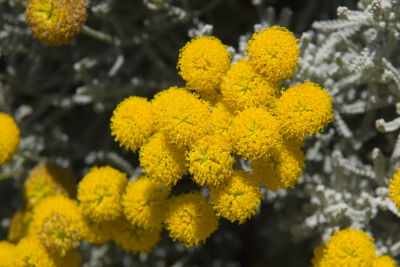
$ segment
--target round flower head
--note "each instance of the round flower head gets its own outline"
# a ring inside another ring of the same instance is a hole
[[[202,36],[191,40],[180,51],[179,58],[177,66],[179,73],[186,82],[186,86],[190,89],[200,91],[214,92],[219,86],[223,76],[230,66],[230,62],[231,56],[220,40],[214,37],[206,37]]]
[[[81,233],[82,239],[92,244],[99,245],[103,244],[111,240],[112,236],[110,228],[112,227],[113,221],[111,222],[106,222],[96,223],[90,220],[89,218],[83,217],[83,224]]]
[[[18,148],[20,140],[20,132],[18,127],[14,120],[10,115],[0,112],[0,166],[10,161],[16,152]]]
[[[231,109],[229,108],[227,104],[223,102],[220,102],[213,108],[210,119],[210,123],[212,126],[214,133],[217,134],[228,137],[229,128],[231,127],[232,122],[234,118],[234,116]]]
[[[169,232],[170,237],[175,241],[177,240],[183,243],[187,247],[194,246],[198,246],[200,242],[204,242],[217,228],[218,224],[218,220],[214,213],[214,211],[205,198],[200,193],[192,192],[174,197],[171,201],[168,213],[165,220],[166,228]]]
[[[305,158],[301,148],[295,143],[286,141],[280,149],[272,152],[269,157],[261,159],[255,159],[250,164],[257,178],[265,188],[270,190],[285,189],[289,187],[294,187],[294,186],[300,178],[302,170],[305,166],[304,162]]]
[[[128,186],[123,196],[123,210],[126,218],[131,224],[144,229],[159,230],[162,228],[162,222],[165,215],[166,203],[169,192],[169,190],[155,183],[145,177],[140,178],[140,179],[129,182]]]
[[[151,104],[146,99],[141,97],[132,96],[123,100],[115,109],[111,118],[111,135],[115,137],[115,141],[128,150],[131,150],[134,154],[137,149],[145,143],[155,130],[155,126],[153,122],[154,121]]]
[[[231,147],[224,137],[217,135],[212,135],[205,137],[198,142],[196,146],[193,146],[188,155],[189,161],[189,171],[193,176],[193,180],[200,186],[206,185],[207,186],[217,186],[225,181],[232,173],[232,166],[234,162],[234,157],[231,156],[232,147]]]
[[[333,120],[332,105],[332,100],[327,91],[322,88],[318,85],[314,83],[305,81],[307,82],[291,87],[282,93],[282,95],[276,103],[275,113],[278,116],[282,123],[282,130],[286,136],[295,140],[301,141],[305,139],[307,134],[311,135],[323,130],[323,128]]]
[[[80,31],[87,18],[87,3],[83,0],[28,0],[25,15],[28,24],[32,31],[35,38],[44,43],[55,46],[67,45],[73,37],[75,37]]]
[[[329,267],[346,266],[357,266],[361,267],[366,266],[371,266],[371,263],[376,259],[375,247],[373,243],[373,239],[364,232],[356,229],[348,228],[334,233],[327,242],[324,250],[324,254],[322,258],[319,266]]]
[[[126,174],[115,169],[109,166],[102,167],[93,167],[88,174],[87,173],[79,183],[78,192],[78,196],[79,204],[82,214],[94,222],[98,223],[115,220],[121,215],[122,209],[121,196],[125,189],[128,181]]]
[[[26,207],[22,207],[17,210],[17,211],[12,218],[10,224],[7,238],[9,242],[16,243],[18,243],[20,239],[21,239],[27,235],[29,230],[29,226],[32,219],[32,211],[27,209]]]
[[[258,183],[250,174],[243,171],[234,171],[231,177],[225,183],[218,187],[214,188],[210,188],[211,203],[218,216],[225,218],[232,222],[236,221],[240,224],[244,223],[245,221],[253,216],[259,208],[262,197]]]
[[[372,267],[396,267],[398,266],[394,260],[394,259],[387,255],[383,255],[376,258],[373,262]]]
[[[11,267],[15,265],[16,250],[16,246],[13,244],[6,241],[0,241],[0,267]]]
[[[159,241],[161,237],[161,229],[152,230],[150,229],[145,229],[131,225],[128,221],[121,219],[112,226],[113,238],[115,244],[123,248],[123,250],[127,252],[130,251],[135,254],[141,252],[149,252],[156,246]]]
[[[229,133],[234,148],[237,154],[245,158],[250,158],[250,159],[266,157],[270,154],[272,150],[281,146],[282,140],[280,133],[280,122],[266,110],[259,108],[249,108],[239,113],[233,120]]]
[[[298,59],[300,52],[298,45],[299,40],[294,37],[292,32],[283,27],[275,26],[260,31],[253,34],[252,39],[248,41],[247,48],[248,50],[246,54],[249,56],[249,60],[253,67],[268,80],[273,81],[277,81],[291,77],[296,69],[298,64]]]
[[[59,194],[69,197],[74,198],[76,195],[76,185],[77,181],[76,177],[73,172],[70,168],[65,168],[61,167],[56,164],[52,163],[44,163],[38,165],[33,169],[31,171],[24,184],[24,197],[27,204],[31,207],[38,204],[39,202],[48,197]]]
[[[22,239],[18,244],[16,248],[16,256],[15,263],[15,267],[37,266],[44,267],[57,267],[56,261],[59,260],[59,256],[55,255],[50,255],[49,251],[44,247],[40,239],[37,235],[31,235]]]
[[[163,133],[157,133],[151,137],[148,143],[143,146],[140,151],[139,156],[140,165],[144,167],[144,171],[153,182],[165,185],[174,185],[187,172],[186,164],[185,149],[174,144],[167,142],[169,141]]]
[[[191,93],[183,89],[173,87],[164,91],[163,91],[156,95],[153,101],[153,104],[157,117],[158,126],[163,133],[166,134],[171,142],[175,143],[181,146],[189,146],[195,144],[197,140],[209,133],[211,129],[209,122],[210,114],[210,105],[206,101],[198,99],[197,95]]]
[[[263,76],[256,72],[254,70],[247,60],[241,59],[229,69],[221,85],[221,91],[223,96],[223,100],[234,110],[240,111],[252,107],[272,107],[279,91],[279,84],[267,81]]]
[[[398,210],[400,210],[400,167],[394,175],[392,179],[390,179],[389,190],[390,190],[389,197],[396,205]]]
[[[81,237],[82,228],[83,228],[81,215],[76,201],[67,198],[61,195],[56,195],[47,198],[40,202],[35,208],[33,212],[33,217],[31,230],[31,234],[36,234],[40,236],[40,239],[46,248],[58,255],[64,256],[67,251],[77,248]]]

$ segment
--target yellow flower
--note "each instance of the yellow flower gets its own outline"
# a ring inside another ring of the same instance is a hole
[[[16,261],[14,266],[17,267],[37,266],[44,267],[57,267],[56,261],[58,256],[50,255],[49,251],[44,247],[38,235],[31,235],[22,239],[18,244],[16,248]]]
[[[28,0],[25,15],[27,22],[35,37],[40,41],[49,45],[59,46],[68,44],[72,38],[76,36],[80,31],[87,18],[87,3],[83,0]]]
[[[283,27],[275,26],[260,31],[253,34],[252,39],[248,41],[247,48],[248,50],[246,54],[249,56],[249,60],[257,72],[265,76],[266,79],[272,81],[277,81],[291,77],[296,69],[298,64],[298,59],[300,52],[298,45],[299,40],[294,37],[292,32]]]
[[[230,66],[230,61],[231,57],[226,48],[218,38],[210,36],[212,37],[197,37],[186,44],[180,51],[177,67],[179,73],[186,82],[187,87],[192,90],[214,92],[216,91],[220,84],[223,76]]]
[[[131,224],[144,229],[159,230],[162,228],[162,222],[165,216],[166,204],[169,193],[169,189],[154,183],[146,177],[142,177],[137,180],[130,181],[124,194],[122,204],[124,213],[126,218]]]
[[[6,241],[0,241],[0,267],[11,267],[15,266],[16,248],[17,247],[13,244]]]
[[[244,223],[248,219],[252,217],[256,212],[259,209],[262,197],[258,183],[250,174],[243,171],[234,171],[231,177],[225,183],[218,187],[214,188],[210,188],[211,203],[218,216],[225,218],[232,222],[236,221],[240,224]]]
[[[212,135],[205,137],[198,142],[197,145],[193,146],[188,155],[189,163],[189,172],[193,175],[193,179],[198,185],[217,186],[225,181],[232,173],[232,166],[234,162],[234,157],[231,155],[232,149],[230,145],[223,136],[216,135]]]
[[[374,261],[372,265],[372,267],[396,267],[398,266],[394,260],[390,256],[386,255],[382,255],[382,256],[377,257]]]
[[[203,242],[218,228],[218,220],[214,213],[214,211],[205,198],[200,193],[194,192],[180,195],[171,199],[170,207],[165,221],[167,230],[169,230],[170,237],[175,241],[177,240],[183,243],[186,247],[197,246],[202,242]]]
[[[250,164],[257,178],[262,184],[266,188],[270,190],[283,189],[294,186],[300,178],[302,170],[305,166],[304,162],[305,158],[301,148],[295,143],[286,141],[280,149],[272,152],[269,157],[261,159],[255,159]]]
[[[216,104],[217,105],[213,108],[210,119],[210,124],[212,125],[213,131],[217,134],[228,137],[229,127],[230,129],[234,116],[232,110],[229,108],[227,104],[223,102],[220,102]]]
[[[47,197],[59,194],[69,197],[74,198],[76,195],[76,185],[77,181],[76,177],[73,172],[70,168],[65,168],[61,167],[56,164],[52,163],[44,163],[38,165],[32,169],[24,184],[24,196],[25,200],[29,207],[32,207]]]
[[[400,167],[394,175],[392,179],[390,179],[389,190],[390,190],[389,197],[396,205],[398,210],[400,210]]]
[[[83,217],[83,224],[81,233],[82,239],[92,244],[99,245],[103,244],[107,242],[112,239],[112,234],[110,230],[114,221],[106,222],[96,223],[90,220],[89,218]]]
[[[303,83],[292,87],[283,92],[282,95],[276,103],[276,107],[275,112],[281,121],[283,131],[286,136],[295,140],[301,141],[305,139],[307,134],[311,135],[323,130],[323,128],[333,120],[332,105],[332,100],[327,91],[322,88],[317,84],[306,81]]]
[[[77,251],[73,250],[74,251],[70,251],[63,257],[57,257],[55,258],[56,266],[59,267],[76,267],[81,266],[82,258],[80,254]]]
[[[208,102],[199,99],[198,96],[187,91],[176,87],[172,87],[167,90],[161,92],[156,95],[153,101],[153,105],[157,116],[158,128],[168,137],[170,141],[181,146],[190,146],[196,143],[196,141],[210,132],[211,128],[209,120],[211,114],[210,109],[211,108]]]
[[[0,126],[1,124],[0,131],[0,166],[10,161],[16,152],[18,148],[20,140],[20,132],[18,127],[15,121],[10,115],[0,112]]]
[[[82,214],[94,222],[99,223],[106,221],[111,221],[116,219],[122,214],[122,209],[121,196],[125,189],[128,181],[126,174],[115,169],[109,166],[102,167],[93,167],[88,174],[87,173],[79,183],[78,192],[78,196],[77,196]]]
[[[180,147],[175,144],[169,143],[164,133],[157,133],[151,137],[148,143],[143,146],[140,151],[139,156],[140,165],[144,167],[144,171],[150,179],[157,183],[167,185],[174,185],[187,171],[186,164],[185,149]]]
[[[252,107],[265,107],[269,108],[273,106],[279,90],[279,83],[273,83],[268,81],[260,74],[254,71],[254,70],[247,60],[241,59],[229,69],[221,85],[221,93],[222,93],[224,102],[234,110],[240,111]]]
[[[323,267],[322,262],[321,264],[324,255],[324,251],[326,247],[326,245],[324,242],[320,242],[322,243],[317,247],[314,249],[313,253],[313,257],[311,260],[312,266],[315,267]]]
[[[153,122],[154,121],[151,104],[146,99],[141,97],[132,96],[125,99],[120,103],[118,105],[114,111],[111,120],[111,135],[115,137],[115,141],[128,150],[131,150],[134,154],[137,149],[145,143],[155,130],[155,126]]]
[[[161,229],[152,230],[148,229],[145,229],[131,225],[125,220],[122,219],[115,222],[112,228],[113,234],[113,239],[116,244],[121,247],[127,252],[131,250],[133,254],[140,252],[149,252],[156,246],[159,241],[161,237]]]
[[[7,238],[9,242],[14,243],[18,243],[20,239],[24,237],[28,234],[30,222],[32,221],[32,211],[26,208],[27,207],[22,207],[17,210],[17,211],[12,218],[10,224]]]
[[[33,217],[31,230],[31,234],[35,234],[40,236],[40,239],[46,248],[58,255],[65,256],[67,251],[77,248],[79,245],[81,237],[82,223],[82,218],[76,201],[67,198],[61,195],[55,195],[45,199],[38,204],[33,211]]]
[[[204,100],[209,102],[211,105],[215,105],[219,102],[222,101],[223,96],[222,95],[219,91],[215,90],[213,91],[206,91],[198,92],[200,96],[200,98]]]
[[[259,108],[250,108],[241,112],[234,118],[229,132],[233,146],[237,154],[245,158],[250,158],[250,159],[267,157],[273,149],[280,147],[282,143],[282,139],[280,133],[280,122],[266,110]]]

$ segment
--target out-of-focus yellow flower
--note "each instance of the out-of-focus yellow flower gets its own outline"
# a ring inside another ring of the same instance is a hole
[[[76,177],[73,172],[70,168],[64,168],[53,163],[44,163],[38,165],[32,169],[24,184],[24,196],[25,200],[29,207],[36,205],[45,198],[51,196],[59,194],[72,198],[76,197],[76,187],[77,181]]]
[[[87,3],[83,0],[28,0],[25,15],[27,22],[36,38],[40,41],[49,45],[58,46],[63,45],[67,45],[73,37],[75,37],[80,31],[87,18]]]
[[[78,192],[78,196],[79,204],[82,214],[94,222],[98,223],[115,220],[122,214],[122,208],[121,197],[126,187],[128,181],[126,174],[109,166],[105,166],[103,167],[93,167],[88,174],[87,173],[79,183]]]
[[[16,248],[17,247],[13,244],[6,241],[0,241],[0,267],[10,267],[15,266]]]
[[[10,115],[0,112],[0,166],[10,161],[16,152],[18,148],[20,140],[20,131],[15,121]]]
[[[178,240],[188,247],[193,246],[198,246],[200,243],[205,241],[218,227],[218,220],[213,209],[208,202],[200,193],[192,192],[174,197],[171,201],[169,211],[166,217],[165,224],[170,236],[174,241]]]
[[[283,146],[278,150],[272,152],[269,157],[262,159],[255,159],[250,164],[257,178],[262,184],[266,188],[270,190],[285,189],[289,187],[294,187],[294,186],[300,178],[302,170],[305,166],[304,162],[305,160],[304,154],[299,146],[293,142],[285,141]]]
[[[169,189],[154,183],[146,177],[143,177],[136,180],[129,182],[128,186],[123,196],[123,210],[126,218],[131,224],[144,229],[159,230],[162,228],[162,224],[165,215],[167,199],[169,194]]]
[[[233,147],[237,154],[243,157],[252,159],[268,157],[269,154],[275,149],[279,148],[282,144],[282,139],[280,133],[280,122],[266,110],[259,108],[250,108],[241,112],[234,118],[229,132],[232,142]]]
[[[56,266],[59,267],[77,267],[81,266],[82,258],[80,254],[75,250],[71,251],[70,251],[63,257],[57,257],[55,258]]]
[[[128,150],[131,150],[134,154],[137,149],[145,143],[155,130],[154,120],[151,105],[146,99],[141,97],[132,96],[123,100],[116,108],[113,112],[110,125],[111,129],[111,135],[115,137],[115,141]]]
[[[302,141],[306,138],[307,134],[312,135],[321,130],[333,120],[334,116],[332,112],[332,99],[326,90],[325,90],[317,84],[306,81],[304,83],[291,87],[282,93],[282,95],[276,103],[276,107],[275,112],[281,121],[284,134],[288,137],[298,141]]]
[[[25,237],[28,234],[30,222],[32,221],[32,211],[26,208],[27,207],[22,207],[17,210],[17,211],[12,218],[10,224],[7,238],[9,242],[17,244],[21,238]]]
[[[218,187],[210,188],[211,203],[218,216],[224,217],[225,218],[232,222],[237,222],[241,224],[254,215],[259,208],[262,197],[258,183],[250,174],[243,171],[234,171],[232,175],[225,183]]]
[[[159,184],[168,185],[174,185],[187,172],[186,161],[186,149],[175,144],[169,143],[169,141],[163,133],[156,133],[150,138],[149,142],[142,147],[139,154],[140,165],[144,167],[144,171],[151,180]]]
[[[247,45],[249,60],[257,72],[261,73],[268,80],[273,81],[277,81],[291,77],[296,69],[298,64],[298,59],[300,52],[298,45],[299,40],[294,37],[292,32],[283,27],[275,26],[260,31],[253,34],[252,38]]]
[[[18,244],[16,248],[16,256],[15,263],[15,267],[37,266],[44,267],[58,267],[56,263],[58,259],[59,255],[50,255],[49,251],[45,248],[40,239],[38,235],[30,235],[23,238]]]
[[[394,259],[387,255],[383,255],[378,257],[373,261],[372,267],[396,267],[398,266],[394,260]]]
[[[215,37],[203,37],[205,36],[193,39],[184,46],[180,51],[179,58],[177,66],[179,73],[186,82],[187,87],[192,90],[214,92],[219,86],[223,76],[230,66],[230,61],[231,57],[225,46],[227,45],[223,45],[221,41]]]
[[[103,244],[111,240],[112,236],[111,230],[113,222],[115,221],[97,223],[90,220],[89,218],[83,217],[83,224],[81,233],[82,239],[92,244],[99,245]]]
[[[396,205],[398,210],[400,210],[400,167],[394,175],[392,179],[390,179],[389,190],[390,190],[389,197]]]
[[[274,104],[276,98],[279,91],[279,84],[267,81],[264,76],[254,71],[254,70],[247,60],[241,59],[229,69],[221,85],[221,93],[222,93],[224,102],[234,110],[241,111],[248,108],[253,107],[271,108]]]
[[[326,245],[324,242],[320,242],[322,243],[314,249],[313,254],[313,258],[311,259],[311,263],[313,267],[322,267],[325,265],[322,265],[322,260],[324,255],[324,251],[326,247]]]

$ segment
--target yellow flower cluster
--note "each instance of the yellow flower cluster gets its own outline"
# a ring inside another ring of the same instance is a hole
[[[394,260],[390,257],[386,255],[384,256],[377,256],[375,250],[375,246],[373,243],[373,238],[369,237],[366,233],[360,230],[349,228],[335,232],[326,243],[323,243],[314,250],[314,256],[311,262],[313,267],[334,267],[338,266],[371,267],[379,266],[382,267],[395,267],[397,266]]]
[[[18,148],[20,140],[20,132],[18,127],[15,121],[10,115],[0,112],[0,166],[10,161],[16,152]]]

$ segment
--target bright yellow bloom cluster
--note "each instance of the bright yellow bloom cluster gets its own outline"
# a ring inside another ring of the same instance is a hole
[[[14,119],[10,115],[0,112],[0,166],[10,161],[16,152],[18,148],[20,140],[20,132],[18,127]]]
[[[34,35],[38,40],[47,44],[56,46],[67,45],[73,37],[75,37],[80,31],[87,18],[87,5],[85,0],[28,0],[25,15],[27,22],[31,29]]]
[[[390,181],[389,188],[390,192],[389,197],[396,205],[398,210],[400,210],[400,168],[399,168]]]

